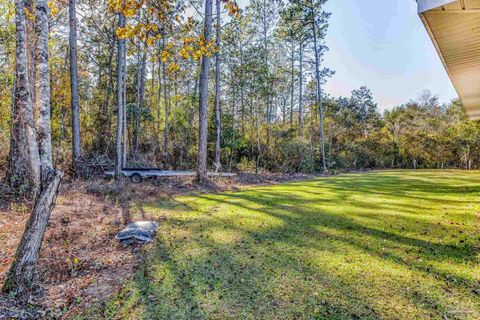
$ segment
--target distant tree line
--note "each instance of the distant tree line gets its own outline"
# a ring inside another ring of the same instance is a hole
[[[327,99],[328,103],[326,107],[328,113],[327,117],[329,132],[329,164],[331,168],[346,168],[351,169],[374,168],[428,168],[432,169],[455,168],[471,169],[480,167],[480,146],[478,142],[480,137],[480,124],[467,118],[461,102],[456,100],[446,104],[440,104],[438,98],[426,92],[419,98],[380,114],[368,89],[363,87],[358,90],[354,90],[350,98]]]

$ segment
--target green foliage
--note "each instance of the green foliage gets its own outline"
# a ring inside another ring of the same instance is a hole
[[[442,106],[435,97],[429,94],[381,114],[371,92],[366,86],[352,91],[350,97],[323,97],[326,155],[321,154],[319,107],[316,101],[314,70],[310,62],[314,60],[310,22],[315,17],[318,26],[319,56],[323,55],[328,48],[324,45],[330,13],[323,11],[325,0],[293,0],[287,1],[251,1],[238,20],[224,21],[221,38],[221,85],[220,89],[221,125],[221,160],[224,170],[261,170],[290,173],[319,171],[324,156],[330,169],[339,170],[382,168],[480,168],[480,124],[468,120],[459,100]],[[182,14],[189,4],[172,0],[167,7],[153,6],[154,11],[163,10],[162,21],[145,11],[150,4],[142,3],[143,9],[129,17],[132,26],[156,25],[160,28],[154,32],[163,34],[162,40],[147,45],[145,72],[145,101],[139,104],[139,58],[143,56],[144,43],[137,37],[127,39],[127,150],[133,151],[134,135],[138,134],[138,151],[128,155],[132,165],[146,165],[190,170],[196,165],[198,125],[198,77],[200,66],[198,61],[179,58],[175,53],[192,41],[191,36],[202,33],[202,24],[190,19],[186,31]],[[79,79],[82,149],[84,158],[115,157],[116,101],[116,20],[107,3],[89,0],[89,10],[79,22]],[[59,10],[58,17],[52,19],[50,42],[52,133],[55,159],[60,166],[68,168],[71,139],[70,83],[68,65],[68,27],[64,16],[68,10]],[[8,155],[15,41],[11,1],[0,1],[0,41],[0,95],[5,98],[0,100],[0,168],[6,168]],[[208,163],[213,164],[216,137],[214,115],[214,77],[210,77],[208,151]],[[303,94],[300,102],[300,83],[299,54],[300,47],[303,55]],[[322,66],[322,85],[333,74]],[[165,136],[169,136],[167,150],[164,149]],[[170,62],[175,62],[176,69],[171,71]],[[311,2],[315,4],[313,11],[309,9]],[[170,109],[166,115],[166,103]],[[166,133],[166,119],[169,125]]]
[[[12,1],[4,0],[0,0],[0,97],[2,97],[0,100],[0,168],[6,168],[7,164],[6,159],[8,155],[8,150],[10,135],[10,122],[12,103],[13,81],[13,67],[15,48],[15,30],[13,12],[14,14],[14,4]]]
[[[131,103],[127,104],[127,119],[133,123],[137,117],[139,118],[141,122],[149,122],[153,121],[154,118],[152,112],[150,108],[146,106],[139,106],[138,104],[134,103]]]

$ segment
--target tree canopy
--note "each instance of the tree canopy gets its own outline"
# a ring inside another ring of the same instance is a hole
[[[346,169],[406,167],[470,167],[479,165],[477,140],[478,124],[467,120],[459,100],[442,106],[431,93],[382,113],[369,88],[363,87],[353,90],[350,97],[332,97],[321,88],[335,74],[322,59],[327,49],[325,41],[330,13],[322,10],[326,1],[309,1],[305,0],[277,1],[253,0],[243,10],[233,1],[221,1],[220,20],[212,14],[213,36],[207,41],[204,35],[204,1],[164,0],[160,1],[120,0],[79,0],[76,5],[78,29],[78,96],[81,142],[81,160],[85,162],[103,155],[114,161],[119,89],[118,83],[119,44],[125,42],[124,116],[121,141],[124,148],[125,166],[152,166],[176,169],[194,168],[197,161],[201,57],[222,57],[217,76],[209,76],[207,104],[207,166],[213,169],[217,150],[223,170],[262,170],[288,172],[321,172],[324,158],[329,169]],[[51,77],[51,127],[54,162],[68,172],[73,160],[69,151],[73,142],[71,96],[69,42],[69,2],[49,1],[49,61]],[[0,0],[0,92],[3,98],[0,102],[0,162],[5,168],[9,150],[15,44],[14,7],[10,1]],[[320,97],[316,87],[316,56],[318,60],[320,84]],[[35,21],[33,8],[26,7],[27,21]],[[216,41],[214,33],[219,23],[220,43]],[[212,62],[207,71],[213,74],[216,68]],[[125,24],[120,24],[120,15],[125,17]],[[315,52],[314,32],[318,41]],[[324,137],[319,129],[324,124]]]

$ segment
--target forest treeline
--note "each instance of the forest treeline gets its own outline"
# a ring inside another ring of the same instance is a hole
[[[207,99],[207,166],[212,170],[261,170],[290,173],[323,171],[323,160],[329,170],[376,168],[466,168],[479,166],[480,125],[468,120],[459,101],[443,105],[429,93],[381,114],[370,91],[365,86],[353,91],[350,97],[331,97],[320,87],[335,73],[323,65],[323,56],[327,49],[325,42],[330,14],[321,9],[326,1],[278,1],[253,0],[242,11],[231,1],[207,1],[212,10],[208,41],[205,36],[205,1],[162,0],[154,2],[128,0],[123,10],[119,1],[79,0],[76,4],[77,56],[71,55],[72,2],[48,1],[50,12],[49,58],[51,93],[51,121],[53,156],[55,163],[67,172],[78,159],[83,164],[101,156],[115,162],[120,125],[122,166],[144,166],[177,169],[193,169],[198,162],[199,138],[199,99]],[[0,167],[7,169],[10,145],[12,98],[14,82],[15,46],[14,2],[0,0]],[[206,86],[202,86],[202,59],[205,55],[210,58]],[[76,60],[76,85],[72,85],[72,57]],[[27,31],[34,18],[27,7]],[[317,87],[316,67],[321,81]]]

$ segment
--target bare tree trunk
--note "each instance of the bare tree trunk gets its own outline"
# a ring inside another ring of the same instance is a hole
[[[106,148],[105,137],[111,126],[111,121],[108,115],[108,110],[109,108],[114,85],[113,66],[113,60],[115,48],[115,28],[113,27],[112,37],[109,48],[108,69],[108,80],[106,94],[102,109],[100,120],[100,133],[98,139],[98,148]]]
[[[76,173],[78,173],[78,161],[81,155],[80,118],[78,84],[77,55],[77,29],[76,6],[76,0],[69,0],[69,22],[70,26],[69,41],[70,63],[71,100],[72,116],[72,154],[73,168]]]
[[[243,50],[243,43],[240,41],[240,71],[240,88],[241,116],[241,132],[243,136],[245,133],[245,109],[244,80],[244,71]]]
[[[36,77],[35,54],[36,49],[35,48],[36,39],[35,24],[35,19],[29,18],[34,16],[34,0],[25,0],[25,11],[29,14],[26,18],[26,36],[27,58],[27,64],[29,75],[30,85],[29,83],[30,88],[31,100],[34,107],[35,105],[36,98],[35,81]],[[34,109],[34,117],[35,115],[35,111]]]
[[[61,107],[61,130],[60,139],[65,142],[66,136],[66,124],[67,110],[64,104],[62,104]],[[63,73],[67,73],[69,68],[69,50],[65,50],[65,57],[63,66],[62,71]]]
[[[37,140],[39,148],[39,153],[42,171],[42,176],[46,174],[45,170],[49,171],[53,169],[50,118],[50,80],[49,57],[48,47],[49,35],[48,7],[46,0],[36,0],[35,3],[36,8],[35,12],[36,30],[37,39],[36,48],[36,96],[35,107],[37,111],[36,125],[37,133]]]
[[[139,101],[140,91],[140,77],[142,60],[141,55],[141,49],[139,48],[137,53],[136,70],[136,100],[135,107],[131,116],[133,117],[133,127],[132,142],[131,155],[135,156],[137,152],[138,144],[138,140],[139,118],[140,117],[139,110],[140,105]]]
[[[12,110],[12,125],[8,167],[7,178],[10,187],[22,193],[28,193],[37,194],[40,184],[40,160],[36,136],[36,131],[34,123],[34,115],[31,97],[29,75],[27,61],[27,33],[26,28],[25,5],[23,0],[15,0],[16,16],[15,15],[16,32],[16,51],[15,74],[15,85]]]
[[[158,138],[159,138],[160,132],[160,126],[161,108],[162,88],[162,71],[161,48],[159,44],[158,49],[158,54],[157,52],[158,58],[158,76],[157,74],[158,80],[158,85],[157,98],[158,102],[157,115]]]
[[[10,268],[2,290],[6,292],[10,292],[23,293],[32,286],[35,274],[35,269],[42,243],[45,231],[52,211],[55,205],[56,199],[61,178],[61,172],[52,170],[47,173],[42,182],[42,190],[37,198],[31,215],[26,225],[20,244],[17,249],[14,260]]]
[[[255,128],[256,144],[257,148],[256,161],[255,171],[257,175],[259,172],[259,168],[260,164],[261,154],[260,135],[259,115],[259,111],[255,112],[254,120],[255,118]],[[256,97],[256,99],[258,103],[258,99]]]
[[[115,174],[117,180],[121,177],[121,172],[123,164],[122,155],[122,142],[123,128],[124,120],[123,122],[124,112],[124,89],[125,85],[124,78],[124,67],[125,61],[124,62],[125,39],[118,39],[117,52],[117,106],[118,110],[117,115],[116,146]],[[121,12],[119,15],[119,27],[125,27],[125,17]]]
[[[207,150],[208,128],[208,83],[209,77],[208,72],[210,64],[210,59],[208,55],[204,55],[202,58],[200,79],[199,118],[199,126],[198,149],[196,175],[196,181],[199,183],[203,183],[207,181]],[[205,0],[205,12],[204,35],[205,40],[208,44],[211,38],[212,22],[212,0]]]
[[[317,81],[316,88],[317,100],[319,108],[320,116],[320,129],[321,139],[322,161],[322,167],[324,172],[328,171],[326,163],[325,147],[324,124],[324,118],[322,102],[321,78],[320,73],[320,60],[317,39],[317,28],[316,24],[315,13],[313,5],[313,1],[311,2],[312,6],[311,8],[312,12],[312,27],[314,43],[315,65],[316,83]]]
[[[176,109],[178,106],[178,96],[179,98],[178,91],[178,82],[179,84],[178,77],[178,72],[174,72],[174,93],[173,105],[172,109]],[[178,61],[174,55],[174,63],[178,65]]]
[[[137,106],[135,116],[135,123],[134,132],[132,153],[135,154],[138,152],[139,142],[140,137],[141,113],[144,106],[145,94],[145,80],[146,66],[147,52],[144,46],[139,53],[139,63],[137,73]]]
[[[335,123],[333,123],[332,126],[331,130],[330,128],[329,146],[328,151],[329,149],[328,156],[328,166],[331,167],[332,163],[333,145],[333,138],[335,134]]]
[[[271,128],[270,127],[272,115],[272,108],[270,98],[270,73],[269,62],[268,49],[269,51],[268,44],[267,16],[266,10],[266,6],[267,8],[266,0],[263,0],[262,12],[263,32],[263,38],[265,54],[264,60],[266,73],[266,103],[267,119],[266,142],[266,146],[268,147],[270,140],[270,132]]]
[[[220,40],[221,32],[221,4],[220,0],[216,0],[216,16],[217,20],[216,33],[216,41],[217,51],[215,54],[216,63],[215,78],[215,118],[216,130],[215,153],[215,169],[216,173],[221,167],[220,156],[221,125],[220,102],[220,85],[221,77],[220,73],[221,63],[221,57],[220,53],[221,39]]]
[[[169,98],[167,84],[167,77],[166,64],[162,60],[163,87],[164,89],[164,93],[165,115],[165,124],[164,139],[163,154],[166,164],[170,163],[169,158],[169,153],[168,149],[169,143],[169,111],[170,113],[169,106]],[[165,44],[164,39],[163,42]]]
[[[154,57],[154,53],[152,52],[150,57],[151,65],[151,73],[150,90],[150,94],[152,98],[153,98],[155,90],[155,82],[156,72],[155,67],[156,65]],[[148,53],[148,50],[147,51]]]
[[[299,104],[298,117],[299,125],[298,123],[299,136],[302,137],[303,135],[303,39],[300,39],[299,56]]]
[[[61,112],[61,133],[60,138],[63,142],[65,139],[65,125],[66,111],[64,107],[62,105]]]
[[[126,54],[127,50],[126,45],[126,41],[125,41],[123,49],[123,65],[122,77],[123,87],[123,108],[122,106],[123,112],[123,118],[122,116],[123,124],[122,126],[123,130],[123,145],[122,166],[126,168],[127,162],[128,142],[127,131],[127,108],[126,79],[127,75]],[[125,19],[123,24],[126,24]]]
[[[14,260],[7,275],[3,290],[8,292],[23,293],[32,286],[35,274],[35,269],[44,235],[51,213],[54,208],[62,173],[53,169],[52,159],[50,117],[50,78],[48,62],[48,9],[46,0],[36,0],[35,7],[36,30],[38,39],[36,50],[36,64],[39,68],[37,73],[37,106],[39,110],[37,117],[37,123],[39,127],[39,134],[38,138],[40,141],[37,161],[41,166],[41,180],[39,193],[35,200],[33,211],[26,225],[20,244],[17,249]],[[22,44],[22,34],[24,30],[24,13],[18,13],[23,11],[21,0],[17,0],[16,7],[17,36],[18,43]],[[17,63],[26,65],[26,59],[23,54],[24,50],[18,50]],[[25,72],[18,72],[16,76],[21,75],[20,79],[26,80],[27,74],[26,69]],[[26,91],[23,89],[18,92]]]
[[[232,105],[232,114],[231,112],[232,120],[232,124],[231,128],[232,132],[230,143],[231,143],[230,153],[228,157],[228,163],[227,168],[228,172],[231,172],[232,168],[233,159],[235,151],[234,145],[234,141],[236,136],[236,120],[237,98],[237,90],[238,86],[236,86],[234,81],[234,83],[232,86],[232,98],[233,96]]]
[[[290,116],[290,128],[294,127],[293,126],[293,120],[294,100],[294,88],[295,84],[294,75],[294,70],[295,50],[295,43],[292,38],[292,46],[291,51],[292,49],[291,60],[291,97]]]

